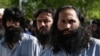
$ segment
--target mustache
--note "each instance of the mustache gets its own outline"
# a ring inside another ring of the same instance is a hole
[[[46,27],[42,26],[44,27],[39,28],[42,29],[46,29]]]
[[[64,33],[65,31],[72,32],[74,32],[70,29],[65,29],[59,32]]]
[[[15,28],[17,27],[9,26],[11,27],[7,27],[6,30],[13,31],[17,31],[21,30],[21,27]]]
[[[9,27],[7,27],[7,29],[12,30],[18,29],[12,26]]]
[[[45,27],[41,27],[39,31],[40,32],[47,31],[47,28]]]
[[[73,33],[77,32],[78,30],[79,32],[79,29],[73,30],[69,29],[65,29],[60,32],[63,33],[66,31]]]

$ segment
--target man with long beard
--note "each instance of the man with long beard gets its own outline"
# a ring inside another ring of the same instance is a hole
[[[4,12],[3,19],[2,17],[3,23],[3,24],[5,31],[4,36],[1,41],[0,44],[0,56],[38,56],[38,42],[36,38],[36,37],[29,35],[24,33],[25,23],[25,19],[26,19],[23,12],[17,8],[15,7],[11,7],[13,8],[6,8]]]
[[[90,24],[92,36],[98,39],[100,39],[100,19],[94,19],[91,24],[91,26]]]
[[[44,51],[50,47],[51,36],[50,33],[51,27],[53,23],[53,15],[54,13],[52,9],[51,8],[45,9],[47,8],[43,9],[39,9],[35,15],[36,21],[36,27],[37,31],[36,35],[39,41],[40,45],[40,50],[41,48],[40,52],[40,56],[41,56]]]
[[[96,39],[95,39],[91,37],[90,36],[89,30],[87,30],[88,28],[86,24],[85,18],[84,17],[80,11],[76,8],[72,6],[64,6],[60,8],[56,11],[54,19],[54,22],[52,28],[52,48],[50,49],[48,50],[50,51],[46,50],[43,54],[43,56],[48,56],[46,55],[51,56],[100,56],[100,40]]]

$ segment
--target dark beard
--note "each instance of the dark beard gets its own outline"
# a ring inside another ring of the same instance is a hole
[[[19,28],[9,27],[5,29],[5,41],[8,43],[17,43],[20,39],[21,41],[21,38],[22,28]]]
[[[42,43],[43,47],[48,41],[49,44],[50,38],[50,32],[43,27],[41,28],[42,30],[41,31],[37,31],[38,33],[37,32],[37,37],[41,45]]]
[[[75,53],[75,52],[79,52],[80,49],[84,48],[85,46],[87,46],[88,43],[87,42],[85,43],[85,41],[87,41],[88,39],[86,39],[88,37],[86,36],[86,38],[84,38],[84,36],[85,34],[84,34],[84,30],[82,30],[82,28],[79,28],[80,29],[74,30],[74,31],[71,31],[71,34],[66,34],[66,35],[63,35],[63,31],[59,31],[57,32],[58,33],[57,36],[55,36],[56,37],[54,41],[56,44],[54,44],[55,47],[58,48],[59,50],[56,51],[59,51],[61,49],[65,50],[67,53]],[[86,40],[84,41],[84,40]],[[59,49],[59,48],[61,48]],[[84,43],[83,42],[84,42]],[[57,47],[58,46],[58,47]]]

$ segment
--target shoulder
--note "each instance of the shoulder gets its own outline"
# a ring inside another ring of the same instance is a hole
[[[92,42],[93,43],[97,45],[100,46],[100,39],[97,39],[92,37],[90,38]]]
[[[0,39],[0,45],[3,41],[4,42],[4,37]]]
[[[38,42],[37,38],[36,37],[29,34],[23,33],[22,36],[22,41],[27,41],[34,42],[34,43]]]

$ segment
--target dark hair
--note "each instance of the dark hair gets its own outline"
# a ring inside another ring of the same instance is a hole
[[[37,21],[36,23],[37,19],[37,18],[40,14],[45,13],[49,13],[53,16],[51,16],[53,20],[54,14],[54,10],[51,8],[44,8],[40,9],[36,12],[34,16],[35,18],[34,22],[35,20],[34,25],[35,27],[36,25],[36,35],[39,41],[43,46],[48,42],[48,44],[50,44],[51,38],[49,31],[46,30],[46,32],[45,30],[46,34],[41,33],[43,32],[39,32],[39,29],[38,31],[36,24],[37,26]],[[44,29],[46,28],[44,27],[43,27]]]
[[[55,12],[54,9],[50,8],[42,8],[38,10],[37,10],[35,14],[34,13],[35,21],[34,19],[35,22],[34,23],[35,27],[37,25],[36,21],[38,16],[42,13],[45,12],[51,13],[52,14],[52,18],[55,18],[54,17]],[[53,20],[54,20],[55,19],[53,19]],[[38,27],[36,27],[36,28],[37,28]]]
[[[92,22],[93,25],[94,23],[97,27],[95,31],[92,31],[91,29],[92,36],[95,38],[100,39],[100,19],[94,19]]]
[[[3,19],[2,18],[3,22],[3,25],[6,29],[6,21],[8,20],[12,20],[10,19],[17,21],[19,21],[21,25],[22,28],[25,28],[25,23],[26,19],[24,14],[19,8],[15,7],[10,7],[12,8],[6,8],[4,12]]]
[[[74,9],[75,10],[78,17],[82,26],[85,26],[86,25],[86,21],[84,16],[82,12],[77,8],[70,5],[66,5],[68,6],[65,6],[58,8],[55,14],[54,19],[53,26],[52,27],[52,31],[58,30],[57,29],[57,25],[59,13],[63,10],[68,9]],[[53,33],[54,33],[54,32],[53,31]]]
[[[100,19],[94,19],[92,22],[92,24],[96,24],[99,28],[100,26]]]
[[[52,14],[53,17],[54,15],[54,10],[51,8],[41,8],[43,9],[39,9],[35,14],[34,16],[36,19],[39,15],[40,14],[44,12],[47,12]]]
[[[33,27],[36,27],[36,20],[33,20]]]
[[[54,48],[54,53],[55,51],[59,51],[60,50],[56,50],[60,48],[59,43],[57,41],[59,40],[57,36],[56,36],[58,33],[58,27],[57,26],[59,14],[60,12],[66,9],[71,9],[75,10],[77,15],[80,22],[80,26],[82,30],[83,29],[81,33],[80,34],[81,36],[80,37],[82,41],[80,42],[82,47],[81,48],[87,47],[87,43],[88,45],[90,35],[88,33],[86,27],[86,23],[85,18],[81,11],[78,9],[72,6],[68,5],[69,6],[65,6],[58,8],[58,9],[55,14],[54,18],[54,22],[53,23],[51,32],[52,36],[52,44]],[[80,41],[80,40],[79,39],[79,41]],[[76,46],[76,48],[77,48],[77,47]],[[68,50],[67,49],[67,51],[68,51]]]

